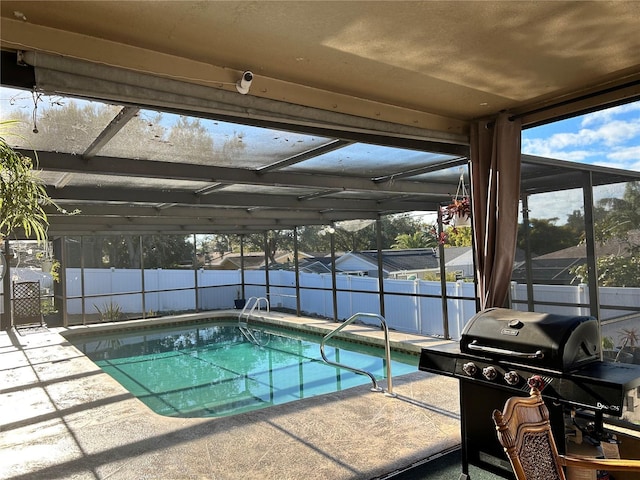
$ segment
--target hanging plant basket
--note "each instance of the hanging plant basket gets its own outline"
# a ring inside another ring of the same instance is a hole
[[[470,226],[471,212],[470,198],[466,196],[459,198],[454,198],[449,205],[442,207],[442,223],[445,225],[450,225],[456,227]]]
[[[455,227],[470,227],[471,225],[471,220],[469,216],[462,216],[458,214],[453,218],[452,225]]]
[[[53,265],[53,260],[49,259],[43,259],[41,262],[41,271],[44,273],[51,273],[51,272]]]
[[[442,207],[442,221],[443,225],[450,225],[454,227],[467,227],[471,225],[471,206],[470,199],[464,181],[463,173],[461,172],[457,191],[450,204]]]

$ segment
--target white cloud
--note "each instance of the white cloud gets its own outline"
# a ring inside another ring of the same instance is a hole
[[[537,138],[523,138],[521,148],[522,152],[527,154],[543,156],[547,156],[549,149],[547,143],[545,139]]]
[[[610,122],[604,125],[595,131],[594,141],[602,141],[606,145],[611,146],[626,142],[637,137],[640,141],[640,117],[629,121],[625,121],[619,120]]]
[[[605,167],[609,168],[613,168],[627,170],[632,170],[634,169],[630,167],[628,163],[607,161],[606,162],[602,161],[597,161],[599,162],[594,162],[593,165]]]
[[[640,102],[636,102],[627,104],[587,114],[583,118],[580,125],[584,127],[597,123],[605,123],[611,121],[615,116],[627,114],[631,112],[640,111]]]
[[[576,162],[593,164],[611,168],[617,168],[640,172],[640,101],[610,109],[592,113],[583,117],[546,125],[538,129],[523,130],[522,153]],[[528,199],[532,218],[558,218],[558,224],[564,224],[567,216],[575,209],[582,209],[582,193],[579,189],[567,191],[533,195]],[[594,197],[596,201],[606,197],[621,197],[624,190],[624,184],[602,186],[594,189]]]
[[[640,101],[630,104],[624,105],[585,115],[578,124],[569,122],[558,122],[558,129],[564,129],[536,138],[527,136],[535,133],[535,129],[523,135],[522,148],[523,153],[571,161],[596,164],[632,170],[637,170],[640,163]],[[540,132],[550,132],[548,127]],[[573,125],[576,131],[568,131]]]
[[[559,159],[564,160],[583,163],[588,163],[591,158],[600,156],[600,152],[596,152],[592,150],[573,150],[566,152],[559,152],[557,157],[553,157]]]
[[[574,146],[587,146],[599,143],[603,143],[608,146],[616,145],[640,136],[640,117],[629,121],[617,120],[606,123],[595,129],[582,128],[576,133],[557,133],[546,139],[540,139],[546,143],[551,150],[565,149]]]
[[[523,139],[522,144],[522,152],[526,154],[535,155],[550,158],[578,162],[586,162],[591,158],[596,157],[600,157],[604,154],[600,150],[576,149],[565,150],[568,143],[563,142],[563,138],[556,138],[551,141],[547,139],[536,138],[534,139]]]
[[[633,146],[616,148],[611,152],[607,155],[607,158],[613,161],[636,161],[636,162],[640,161],[640,145],[635,145]]]

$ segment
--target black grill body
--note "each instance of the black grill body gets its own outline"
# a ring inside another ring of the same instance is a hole
[[[633,365],[601,361],[599,336],[597,320],[592,317],[551,315],[503,309],[488,309],[477,314],[468,323],[462,333],[460,342],[441,342],[436,346],[422,349],[419,370],[459,378],[462,445],[462,472],[460,479],[468,479],[468,465],[472,463],[506,478],[513,478],[508,460],[498,441],[491,415],[493,409],[501,409],[509,396],[529,394],[528,380],[535,375],[543,379],[542,396],[549,410],[552,428],[557,439],[564,439],[564,415],[568,408],[592,411],[601,429],[603,414],[619,417],[623,414],[625,395],[629,390],[640,387],[640,365]],[[561,441],[558,446],[561,453],[565,450]]]
[[[567,316],[530,312],[522,312],[500,308],[493,308],[478,313],[469,321],[462,332],[460,344],[461,351],[470,354],[478,354],[496,359],[531,365],[538,367],[562,371],[568,371],[578,368],[582,365],[600,360],[600,348],[598,322],[594,317],[584,316]]]

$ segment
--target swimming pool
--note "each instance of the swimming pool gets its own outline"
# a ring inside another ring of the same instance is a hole
[[[216,417],[236,414],[371,383],[368,377],[326,364],[322,359],[319,348],[320,336],[292,330],[264,327],[253,331],[258,344],[249,340],[238,328],[238,322],[222,322],[218,320],[213,322],[129,331],[125,330],[110,334],[72,337],[70,341],[102,369],[158,414],[175,417]],[[378,379],[384,379],[386,368],[383,349],[333,339],[324,349],[329,360],[371,372]],[[392,359],[393,377],[416,371],[418,357],[394,352]]]

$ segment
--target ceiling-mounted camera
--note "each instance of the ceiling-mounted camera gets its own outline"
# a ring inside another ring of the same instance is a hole
[[[236,84],[236,88],[239,93],[244,94],[248,93],[254,77],[253,73],[250,71],[244,71],[241,78]]]

